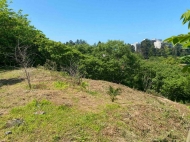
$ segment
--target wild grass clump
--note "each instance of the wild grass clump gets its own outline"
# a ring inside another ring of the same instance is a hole
[[[87,88],[89,85],[87,82],[83,81],[80,83],[80,85],[83,89],[87,89]]]
[[[55,88],[59,90],[63,90],[67,88],[68,87],[70,87],[68,86],[70,85],[65,82],[59,81],[55,81],[53,84]]]

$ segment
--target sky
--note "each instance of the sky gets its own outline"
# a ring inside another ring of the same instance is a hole
[[[87,43],[92,44],[99,42],[97,41],[105,42],[109,40],[120,40],[126,43],[131,43],[139,42],[146,38],[151,39],[165,39],[171,36],[175,35],[184,34],[189,32],[187,25],[182,25],[182,21],[180,19],[181,15],[190,8],[190,0],[11,0],[14,2],[9,5],[14,11],[23,10],[23,14],[29,14],[28,18],[35,27],[43,32],[49,39],[57,41],[66,42],[70,40],[76,41],[77,39],[81,39],[86,41]]]

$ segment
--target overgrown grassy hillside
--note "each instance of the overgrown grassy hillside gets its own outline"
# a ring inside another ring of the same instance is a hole
[[[84,141],[117,142],[162,142],[179,141],[183,142],[185,141],[190,123],[190,109],[185,105],[174,102],[164,98],[158,97],[138,91],[132,89],[125,86],[104,81],[99,81],[83,79],[81,85],[74,84],[74,82],[72,78],[63,73],[49,71],[42,68],[35,69],[33,67],[30,71],[32,90],[29,90],[22,70],[12,70],[14,71],[1,70],[0,75],[0,141],[8,142],[9,141],[29,142],[38,141],[42,142],[53,141],[68,142],[73,141],[80,142]],[[110,85],[115,88],[121,88],[121,93],[113,103],[107,93]]]

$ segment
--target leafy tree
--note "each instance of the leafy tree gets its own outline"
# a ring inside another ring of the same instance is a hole
[[[14,49],[17,45],[18,41],[20,42],[20,46],[31,46],[30,51],[35,52],[37,53],[35,54],[39,54],[38,49],[38,44],[41,39],[41,35],[45,36],[40,32],[42,31],[37,30],[35,27],[30,25],[30,21],[27,18],[28,15],[24,15],[22,14],[22,10],[17,11],[19,12],[14,12],[13,10],[9,8],[9,4],[8,4],[7,0],[2,0],[0,3],[0,50],[0,64],[1,66],[6,65],[15,65],[16,63],[12,58],[14,55]]]
[[[71,39],[69,42],[66,42],[66,45],[72,46],[75,45],[75,41],[74,43]]]
[[[77,39],[75,42],[75,45],[83,44],[87,44],[85,40],[79,39],[81,40]]]
[[[135,79],[133,79],[139,67],[139,59],[137,55],[131,52],[131,45],[127,44],[126,44],[122,41],[111,41],[111,40],[105,43],[99,43],[95,48],[93,51],[93,55],[100,60],[101,60],[101,69],[102,67],[100,78],[98,79],[101,79],[117,83],[121,83],[133,87],[134,82],[132,81]]]
[[[145,39],[145,40],[141,42],[141,53],[145,59],[147,59],[151,56],[155,54],[154,51],[154,47],[153,42],[147,39]]]
[[[103,73],[102,73],[104,69],[103,62],[99,59],[95,57],[91,56],[86,56],[86,58],[81,60],[82,61],[80,61],[82,65],[81,69],[82,69],[87,78],[96,79],[103,79],[102,76],[103,78]]]
[[[74,49],[71,47],[60,42],[56,42],[48,39],[46,39],[43,44],[43,46],[40,46],[39,50],[40,52],[44,52],[44,56],[46,56],[46,59],[49,59],[56,62],[59,65],[63,65],[61,66],[68,65],[69,65],[69,61],[72,59],[78,60],[78,59],[82,58],[82,54],[78,50]]]
[[[135,78],[137,83],[137,88],[144,91],[151,90],[155,92],[159,93],[167,98],[168,98],[175,101],[181,101],[186,102],[184,101],[189,101],[190,92],[188,88],[189,88],[189,77],[190,75],[185,74],[181,72],[182,67],[178,65],[180,64],[176,58],[169,57],[169,58],[158,57],[156,58],[151,58],[148,60],[143,60],[141,64],[141,69],[140,69],[137,77]]]
[[[90,55],[93,51],[93,47],[86,43],[79,43],[81,44],[76,44],[72,47],[75,49],[79,50],[82,54],[86,54]]]
[[[185,103],[187,101],[189,101],[190,93],[188,89],[187,91],[187,81],[185,77],[179,77],[178,79],[176,78],[169,78],[165,79],[163,86],[161,90],[161,92],[163,95],[171,100],[176,101],[183,101]]]

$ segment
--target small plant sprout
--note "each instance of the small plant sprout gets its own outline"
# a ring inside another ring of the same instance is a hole
[[[90,85],[86,82],[82,81],[81,83],[81,87],[85,89],[88,89],[86,88]]]
[[[110,95],[112,103],[113,102],[114,102],[116,98],[116,96],[121,94],[121,88],[117,88],[115,89],[111,86],[109,86],[109,89],[107,93]]]

